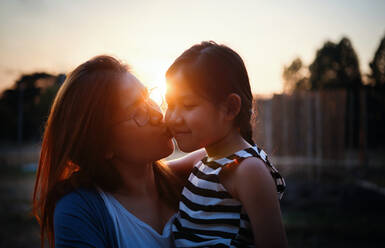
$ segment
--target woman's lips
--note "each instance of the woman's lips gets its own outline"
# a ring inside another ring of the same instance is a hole
[[[188,131],[172,131],[173,136],[176,138],[186,135],[190,134],[192,132]]]

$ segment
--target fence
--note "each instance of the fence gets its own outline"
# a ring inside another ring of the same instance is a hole
[[[256,98],[255,105],[257,116],[253,122],[254,130],[254,139],[267,153],[272,155],[279,164],[316,164],[320,165],[329,164],[356,165],[369,163],[368,158],[367,140],[368,128],[368,114],[367,99],[370,95],[367,90],[361,90],[356,94],[346,90],[300,92],[290,95],[275,95],[269,99]],[[371,159],[371,163],[381,163],[380,159]]]

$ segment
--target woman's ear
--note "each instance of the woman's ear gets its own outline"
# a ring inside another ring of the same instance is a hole
[[[232,120],[236,118],[240,111],[242,103],[241,99],[239,95],[235,93],[230,93],[232,94],[228,95],[225,101],[225,118],[228,120]]]

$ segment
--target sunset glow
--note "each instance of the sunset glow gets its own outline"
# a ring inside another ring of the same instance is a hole
[[[164,80],[158,80],[160,81],[150,82],[147,86],[150,92],[150,98],[153,100],[160,106],[164,105],[165,100],[166,88],[166,84]]]
[[[370,61],[384,33],[385,13],[385,2],[379,1],[368,3],[364,1],[298,1],[291,3],[284,1],[244,1],[240,4],[232,1],[197,1],[187,4],[182,1],[169,0],[161,1],[126,1],[118,0],[109,2],[85,0],[51,1],[21,1],[5,0],[0,2],[0,52],[2,56],[0,63],[0,90],[10,87],[23,74],[39,71],[55,74],[68,73],[78,65],[99,54],[106,54],[114,56],[127,62],[141,76],[137,77],[144,83],[150,82],[149,88],[158,86],[163,93],[164,88],[162,79],[169,65],[185,50],[195,44],[205,40],[212,40],[229,46],[241,55],[246,65],[250,79],[251,87],[254,94],[269,94],[282,92],[282,68],[299,55],[305,64],[311,64],[316,52],[326,40],[337,41],[344,35],[350,38],[360,59],[360,67],[363,73],[368,73]],[[154,97],[161,103],[160,96]]]

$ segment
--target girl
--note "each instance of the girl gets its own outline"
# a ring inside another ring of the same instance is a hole
[[[252,96],[247,72],[241,57],[230,48],[211,42],[203,42],[185,51],[170,67],[166,74],[168,89],[166,96],[168,107],[165,119],[181,150],[185,152],[190,152],[204,147],[208,155],[192,167],[180,168],[186,175],[191,172],[184,188],[179,206],[179,214],[172,224],[176,247],[214,246],[218,247],[239,246],[276,247],[287,247],[287,242],[282,222],[278,198],[282,195],[285,185],[284,181],[277,171],[268,160],[265,152],[256,146],[253,141],[250,120],[252,112]]]

